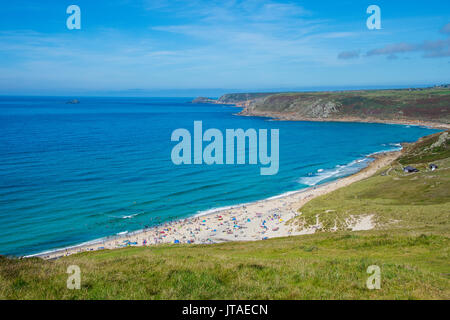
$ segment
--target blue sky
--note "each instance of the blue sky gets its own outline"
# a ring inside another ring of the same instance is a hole
[[[0,94],[63,95],[169,95],[171,91],[186,96],[205,94],[211,96],[229,91],[274,91],[316,88],[343,88],[407,86],[450,83],[450,1],[419,1],[394,0],[386,1],[282,1],[148,0],[68,1],[56,0],[38,1],[14,0],[2,4],[0,12]],[[66,7],[76,3],[81,9],[81,30],[68,30],[66,26]],[[374,3],[381,8],[382,30],[368,30],[366,8]]]

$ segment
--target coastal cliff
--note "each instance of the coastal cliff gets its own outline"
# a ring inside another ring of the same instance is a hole
[[[232,104],[245,108],[238,114],[245,116],[260,116],[283,120],[328,121],[369,122],[397,123],[429,125],[446,129],[450,128],[450,88],[445,86],[420,89],[378,90],[365,90],[330,92],[308,92],[227,94],[211,102],[218,104]]]
[[[191,102],[192,103],[209,103],[213,104],[217,103],[217,100],[205,97],[198,97]]]
[[[191,102],[193,103],[217,104],[230,104],[238,106],[247,106],[251,102],[273,95],[273,93],[233,93],[229,94],[225,94],[220,97],[221,98],[215,99],[203,97],[198,97]]]

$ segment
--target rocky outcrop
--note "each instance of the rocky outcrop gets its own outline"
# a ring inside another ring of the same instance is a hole
[[[338,113],[341,106],[341,104],[333,101],[323,101],[322,99],[318,99],[318,100],[305,104],[300,110],[299,114],[306,117],[311,118],[328,118]]]
[[[448,132],[444,132],[444,133],[440,135],[438,140],[434,143],[431,145],[430,149],[432,149],[440,147],[446,143],[448,142],[446,141],[450,139],[449,133]]]
[[[204,97],[199,97],[193,100],[192,103],[205,103],[222,104],[226,104],[230,105],[231,104],[244,107],[249,105],[249,103],[253,102],[262,98],[272,95],[272,93],[233,93],[229,94],[225,94],[221,96],[221,97],[217,99],[213,99]]]
[[[220,97],[218,100],[219,103],[228,104],[244,104],[254,100],[261,99],[268,96],[272,95],[274,93],[234,93],[230,94],[226,94]]]
[[[273,116],[277,118],[284,119],[294,117],[301,119],[326,119],[338,115],[343,104],[329,99],[313,98],[299,99],[281,95],[276,95],[261,99],[257,99],[250,101],[244,106],[245,108],[241,113],[241,115],[250,115]]]
[[[218,103],[217,100],[209,98],[203,97],[199,97],[195,99],[191,102],[194,103],[210,103],[214,104]]]

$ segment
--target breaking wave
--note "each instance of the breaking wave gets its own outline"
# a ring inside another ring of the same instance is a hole
[[[307,177],[302,177],[297,181],[300,183],[309,186],[314,186],[321,183],[338,178],[344,177],[355,173],[366,167],[373,159],[367,157],[351,161],[350,163],[343,165],[338,165],[331,169],[320,169],[315,173],[310,173]]]

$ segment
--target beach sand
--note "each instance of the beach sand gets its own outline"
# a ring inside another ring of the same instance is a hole
[[[285,224],[289,220],[301,214],[297,210],[310,200],[369,177],[393,161],[400,155],[401,151],[373,154],[372,157],[376,159],[366,167],[357,173],[347,177],[321,185],[250,203],[227,208],[207,214],[176,221],[131,233],[120,235],[113,238],[106,238],[99,241],[45,253],[34,255],[45,259],[54,259],[73,254],[82,252],[109,249],[114,249],[129,246],[150,246],[165,243],[176,243],[209,244],[230,241],[252,241],[272,238],[306,234],[311,234],[320,228],[320,220],[316,225],[305,228]],[[368,230],[375,227],[370,216],[366,216],[349,222],[349,228],[353,230]]]

